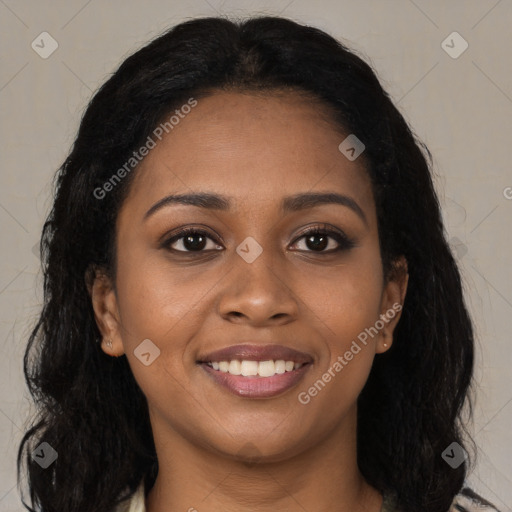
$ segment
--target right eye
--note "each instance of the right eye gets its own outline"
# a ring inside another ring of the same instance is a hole
[[[223,248],[214,241],[212,236],[207,231],[197,228],[190,228],[185,228],[176,233],[162,245],[170,250],[183,253],[198,253],[211,250],[218,250]],[[209,248],[205,247],[208,245],[209,240],[211,243]]]

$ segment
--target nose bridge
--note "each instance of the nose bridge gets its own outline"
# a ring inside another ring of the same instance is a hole
[[[225,317],[243,317],[250,321],[261,322],[277,317],[281,318],[295,316],[297,311],[297,304],[292,292],[290,284],[286,282],[286,275],[282,259],[273,249],[267,237],[266,243],[261,244],[253,237],[246,237],[236,248],[232,255],[232,268],[229,274],[229,283],[224,289],[220,304],[220,313]]]
[[[271,244],[267,243],[263,246],[252,237],[247,237],[244,241],[239,244],[236,249],[236,254],[233,255],[233,267],[244,275],[247,281],[252,281],[254,285],[267,280],[272,281],[276,279],[276,266],[279,258],[272,252],[276,249],[272,248]]]

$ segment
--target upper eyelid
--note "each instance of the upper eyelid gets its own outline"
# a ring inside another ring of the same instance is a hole
[[[335,233],[345,237],[349,238],[344,231],[339,228],[331,227],[325,224],[319,225],[315,225],[304,228],[300,233],[295,236],[295,240],[307,235],[311,232],[320,232],[330,234]],[[199,233],[209,237],[213,235],[209,232],[209,228],[205,228],[198,226],[187,226],[175,232],[171,237],[164,237],[168,240],[179,239],[187,235],[187,233]],[[222,237],[216,233],[213,236],[222,239]]]
[[[294,238],[291,244],[295,244],[304,237],[308,235],[312,232],[326,233],[331,238],[336,234],[346,240],[349,244],[353,244],[354,242],[351,238],[347,236],[345,232],[339,228],[322,223],[306,227],[298,234]],[[185,237],[190,233],[197,233],[205,236],[215,243],[219,243],[218,237],[222,242],[222,237],[216,234],[212,236],[208,228],[197,226],[186,226],[170,237],[168,237],[164,243],[165,246],[169,246]],[[180,252],[196,252],[194,251],[177,251]],[[204,251],[196,251],[199,253]],[[341,242],[335,241],[339,244]]]
[[[314,224],[316,225],[309,226],[300,231],[299,235],[296,235],[296,239],[307,235],[311,232],[317,232],[326,233],[332,235],[333,233],[349,239],[348,235],[341,229],[326,223]]]

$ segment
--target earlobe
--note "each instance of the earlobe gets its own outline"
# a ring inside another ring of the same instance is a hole
[[[388,276],[382,298],[380,317],[384,325],[381,331],[378,343],[376,349],[377,354],[387,351],[391,347],[393,340],[393,334],[401,315],[406,294],[409,276],[407,262],[404,256],[401,256],[393,262],[393,266]]]
[[[102,350],[107,354],[114,357],[119,357],[124,354],[124,352],[114,348],[112,339],[110,338],[106,339],[104,338],[100,338],[96,341],[98,341],[98,345],[101,345],[102,341],[104,346],[102,346]],[[104,347],[105,345],[107,348],[106,350]]]
[[[108,355],[112,355],[117,357],[123,354],[122,342],[120,335],[120,325],[118,311],[116,294],[110,278],[104,271],[95,270],[93,275],[89,280],[88,290],[90,295],[96,323],[101,334],[103,341],[101,345],[102,350]]]
[[[382,331],[380,336],[376,348],[376,353],[381,353],[385,352],[390,349],[390,348],[392,344],[392,335],[390,336],[384,331]]]

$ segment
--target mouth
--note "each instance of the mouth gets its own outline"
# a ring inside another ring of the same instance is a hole
[[[299,363],[291,360],[287,361],[283,360],[268,360],[264,361],[244,360],[240,361],[236,359],[229,361],[221,361],[207,362],[206,364],[216,371],[244,377],[270,377],[299,369],[306,363]]]
[[[303,377],[313,362],[313,358],[309,355],[281,345],[251,345],[247,344],[229,347],[217,351],[200,358],[197,363],[213,381],[237,396],[249,398],[268,398],[280,395],[294,387]]]

